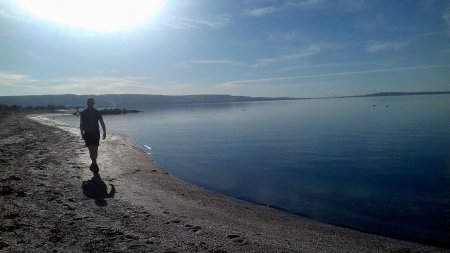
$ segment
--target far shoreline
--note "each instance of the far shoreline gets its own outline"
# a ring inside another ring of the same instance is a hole
[[[131,110],[141,110],[144,108],[162,108],[176,106],[233,103],[261,102],[280,101],[305,100],[333,99],[352,98],[389,97],[408,96],[435,95],[449,95],[450,91],[422,91],[418,92],[382,92],[359,95],[326,96],[310,97],[258,97],[242,96],[220,95],[180,95],[176,96],[164,95],[132,94],[82,95],[67,94],[63,95],[30,95],[8,96],[0,96],[0,114],[11,112],[36,113],[43,112],[52,112],[58,109],[63,109],[70,110],[78,108],[84,108],[86,99],[91,96],[96,99],[98,108],[112,109],[135,108]]]

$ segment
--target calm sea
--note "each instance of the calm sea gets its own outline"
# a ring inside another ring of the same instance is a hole
[[[382,235],[416,241],[449,246],[450,230],[450,95],[432,95],[424,96],[382,97],[239,103],[209,104],[182,106],[167,108],[144,108],[144,113],[104,117],[109,130],[130,136],[138,145],[151,147],[151,156],[167,171],[177,177],[206,189],[255,203],[271,206],[328,223]],[[77,116],[57,117],[57,120],[79,126]]]

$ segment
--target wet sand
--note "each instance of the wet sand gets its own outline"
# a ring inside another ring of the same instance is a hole
[[[99,152],[99,173],[96,177],[89,169],[90,160],[77,129],[59,125],[44,119],[35,117],[31,120],[23,116],[3,116],[0,120],[0,252],[216,252],[450,252],[449,250],[373,235],[330,225],[271,209],[247,203],[209,192],[181,181],[166,173],[127,137],[108,133],[107,139],[101,142]]]

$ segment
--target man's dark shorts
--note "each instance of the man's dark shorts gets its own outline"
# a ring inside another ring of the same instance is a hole
[[[85,132],[84,136],[84,140],[86,145],[86,147],[91,146],[99,146],[100,135],[100,131],[96,132]]]

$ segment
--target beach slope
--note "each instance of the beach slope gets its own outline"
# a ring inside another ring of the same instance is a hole
[[[36,117],[32,120],[20,115],[0,115],[0,252],[176,252],[448,252],[448,250],[378,236],[333,226],[211,193],[181,181],[166,173],[148,158],[147,154],[124,136],[111,134],[101,144],[99,152],[99,175],[94,175],[89,169],[90,161],[77,130]]]

